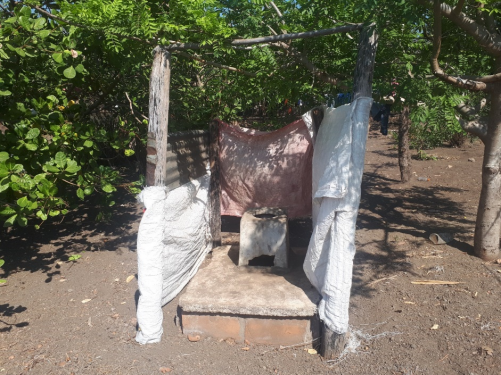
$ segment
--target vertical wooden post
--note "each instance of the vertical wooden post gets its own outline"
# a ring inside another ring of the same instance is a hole
[[[171,64],[169,52],[158,46],[153,51],[153,59],[149,91],[149,116],[146,165],[146,182],[147,186],[166,186],[167,176],[167,147],[169,103]]]
[[[410,160],[409,141],[410,118],[409,117],[409,105],[403,107],[403,111],[401,115],[401,123],[399,129],[399,143],[398,147],[399,163],[401,178],[401,182],[407,182],[410,180],[411,172]]]
[[[354,76],[353,101],[359,97],[372,97],[372,86],[374,66],[377,47],[378,37],[375,27],[375,24],[370,24],[361,30],[359,46],[357,59]]]
[[[372,97],[372,82],[378,36],[375,29],[375,25],[371,24],[363,28],[361,32],[357,60],[354,75],[354,79],[353,100],[362,97]],[[335,359],[342,353],[346,345],[349,333],[338,333],[331,330],[324,324],[322,324],[321,355],[327,359]]]
[[[209,149],[209,158],[211,175],[210,180],[210,196],[211,212],[210,221],[211,233],[213,241],[213,248],[216,247],[221,246],[221,209],[220,202],[221,190],[220,181],[219,138],[220,129],[218,120],[213,120],[210,125],[210,133],[209,140],[210,144]]]

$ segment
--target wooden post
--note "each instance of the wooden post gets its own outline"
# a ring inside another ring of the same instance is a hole
[[[375,25],[371,24],[364,28],[361,32],[357,59],[354,76],[353,100],[362,97],[372,97],[372,83],[375,58],[377,47],[377,41],[378,37],[375,29]],[[322,324],[321,355],[327,359],[335,359],[342,353],[346,345],[349,333],[348,332],[340,334],[331,330],[324,324]]]
[[[409,109],[408,105],[403,107],[403,111],[401,115],[401,123],[399,129],[399,143],[398,147],[399,163],[401,178],[401,182],[407,182],[410,180],[411,172],[410,160],[409,141],[409,132],[410,126]]]
[[[169,104],[170,80],[171,68],[170,53],[158,46],[153,51],[153,59],[149,91],[149,116],[146,165],[146,182],[147,186],[166,186],[167,174],[167,147]]]
[[[213,120],[210,125],[210,131],[209,140],[210,144],[209,149],[209,158],[211,175],[210,180],[210,202],[211,212],[210,221],[211,233],[213,241],[213,248],[221,246],[221,212],[220,201],[221,191],[220,180],[219,141],[219,136],[220,130],[218,120]]]

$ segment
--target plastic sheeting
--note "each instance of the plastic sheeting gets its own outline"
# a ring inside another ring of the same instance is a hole
[[[209,220],[210,211],[209,188],[210,176],[206,175],[170,191],[164,187],[146,187],[137,198],[144,203],[146,209],[139,227],[137,245],[138,267],[138,282],[140,294],[137,311],[139,329],[136,336],[136,341],[142,344],[159,342],[163,333],[162,324],[163,318],[162,307],[176,296],[196,273],[205,256],[212,248]]]
[[[353,260],[355,253],[355,229],[361,193],[361,186],[370,110],[373,99],[364,97],[356,100],[350,105],[346,105],[336,108],[325,108],[324,117],[318,132],[313,156],[312,187],[313,198],[312,209],[313,230],[304,265],[305,274],[322,296],[318,309],[320,318],[329,329],[340,334],[348,331],[348,311],[352,279]]]
[[[259,132],[233,126],[220,122],[220,147],[221,215],[242,216],[247,209],[265,207],[279,207],[287,211],[289,218],[309,216],[311,212],[311,167],[313,151],[313,144],[312,140],[313,132],[311,117],[307,113],[303,119],[294,122],[278,130],[270,132]]]

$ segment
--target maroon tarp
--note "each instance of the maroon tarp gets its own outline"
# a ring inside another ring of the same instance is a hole
[[[291,218],[311,215],[312,193],[312,165],[313,143],[307,127],[302,118],[278,130],[271,132],[258,132],[231,126],[220,121],[220,147],[221,215],[242,216],[245,211],[250,208],[269,207],[278,207],[286,210]]]

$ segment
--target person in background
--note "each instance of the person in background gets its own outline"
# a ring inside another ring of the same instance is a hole
[[[388,131],[388,125],[391,108],[395,101],[395,99],[393,95],[387,95],[389,96],[384,96],[383,99],[384,104],[381,110],[380,115],[381,130],[380,131],[382,135],[387,135]]]

